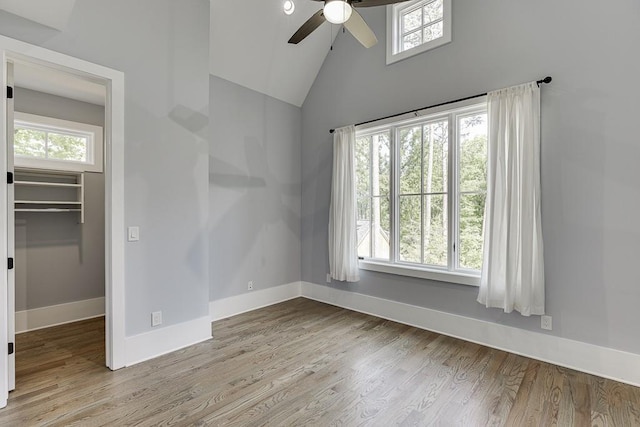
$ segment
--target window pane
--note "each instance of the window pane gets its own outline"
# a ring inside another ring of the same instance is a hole
[[[14,136],[14,154],[18,156],[45,158],[46,156],[46,132],[22,128],[16,128]]]
[[[371,152],[370,148],[371,140],[371,136],[358,138],[356,140],[355,154],[356,158],[356,188],[358,197],[362,197],[370,195],[370,162]]]
[[[359,197],[357,201],[357,224],[356,222],[357,230],[358,256],[367,257],[371,257],[371,238],[370,234],[371,224],[371,198],[367,197]]]
[[[402,47],[402,51],[407,50],[422,44],[422,32],[419,30],[415,32],[404,36],[403,36],[402,40],[403,42]]]
[[[443,18],[443,0],[436,0],[430,3],[429,3],[423,7],[424,15],[424,23],[427,24],[436,20]]]
[[[373,206],[372,215],[373,213],[372,224],[373,253],[372,257],[376,258],[389,260],[390,252],[390,205],[388,197],[374,197],[372,202]]]
[[[460,153],[460,189],[462,192],[473,191],[486,191],[487,159],[487,113],[458,118]]]
[[[482,233],[485,199],[485,193],[478,194],[464,194],[460,195],[460,212],[459,261],[460,267],[476,270],[481,270],[482,264],[482,255],[483,237]]]
[[[441,266],[447,266],[448,227],[447,204],[447,197],[444,195],[428,195],[424,197],[424,263],[427,264]]]
[[[406,33],[416,29],[422,25],[422,10],[418,9],[402,15],[402,34]]]
[[[419,194],[421,191],[421,173],[422,141],[422,126],[416,126],[414,127],[402,129],[400,133],[400,194]]]
[[[442,192],[446,192],[447,187],[448,161],[448,121],[445,120],[425,125],[423,129],[424,139],[424,148],[423,152],[424,164],[424,174],[423,178],[424,188],[424,193]]]
[[[437,39],[443,36],[443,20],[424,28],[424,43]]]
[[[48,136],[48,151],[47,156],[48,158],[64,160],[78,161],[87,162],[87,138],[78,136],[49,133]]]
[[[421,200],[422,196],[400,196],[399,241],[399,256],[401,261],[421,263]]]
[[[373,158],[371,175],[373,184],[372,195],[376,196],[381,195],[389,195],[390,191],[390,175],[391,171],[390,162],[390,143],[389,132],[377,134],[371,137],[373,148]]]

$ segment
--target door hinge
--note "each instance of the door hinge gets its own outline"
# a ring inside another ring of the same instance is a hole
[[[13,87],[9,86],[7,86],[7,99],[13,99]]]
[[[8,257],[8,269],[10,270],[14,268],[14,258],[10,257],[9,259]]]
[[[7,172],[7,183],[9,184],[13,184],[14,182],[14,174],[11,172]]]
[[[11,355],[14,353],[14,343],[10,342],[9,344],[8,342],[8,354]]]

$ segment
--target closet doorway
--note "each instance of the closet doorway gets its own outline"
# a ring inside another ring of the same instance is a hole
[[[0,331],[0,345],[8,345],[10,355],[0,354],[0,408],[6,405],[9,391],[15,387],[15,333],[105,315],[105,364],[113,370],[125,366],[124,337],[124,140],[124,75],[120,72],[11,39],[0,36],[0,54],[4,68],[0,82],[8,88],[0,109],[0,175],[6,172],[7,184],[0,189],[0,207],[6,214],[0,224],[0,237],[8,244],[0,249],[0,256],[7,255],[6,275],[0,278],[0,319],[3,326]]]
[[[14,224],[15,330],[17,334],[105,316],[105,252],[104,141],[106,86],[64,71],[15,59],[12,64],[13,72],[13,147],[9,146],[8,164],[14,164]],[[47,332],[43,330],[42,348],[48,348]],[[17,359],[15,367],[26,366]],[[19,384],[21,369],[16,369]]]

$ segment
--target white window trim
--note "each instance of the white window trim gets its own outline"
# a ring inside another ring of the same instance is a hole
[[[446,267],[429,266],[398,261],[397,253],[395,262],[374,258],[359,258],[359,269],[397,275],[479,287],[480,283],[481,271],[459,269],[455,270],[450,270]],[[453,114],[455,123],[456,117],[486,110],[487,97],[483,96],[454,103],[412,112],[402,116],[381,120],[356,127],[356,136],[375,133],[388,128],[399,128],[428,120],[444,117]],[[456,143],[449,159],[449,180],[455,187],[458,195],[459,178],[457,168],[458,147]],[[454,219],[449,215],[449,232],[458,232],[457,211],[455,217],[456,224],[452,227]],[[398,175],[394,175],[392,181],[395,187],[392,193],[397,198]],[[449,245],[449,258],[453,259],[452,247]],[[397,144],[392,142],[392,151],[397,151]],[[393,244],[391,250],[395,252],[398,250],[397,245]],[[392,164],[392,175],[398,172]],[[449,129],[450,133],[457,132],[457,125],[454,129]],[[449,203],[453,203],[453,197],[449,197]],[[392,207],[396,203],[392,199],[391,203]],[[392,141],[396,138],[391,135]],[[391,224],[393,228],[397,224]],[[395,234],[397,239],[397,229]]]
[[[401,12],[406,9],[412,8],[419,3],[424,2],[424,0],[413,0],[415,1],[399,3],[387,6],[387,35],[386,64],[388,65],[452,42],[452,11],[451,0],[443,0],[443,36],[437,39],[422,44],[413,48],[404,51],[400,51],[401,36],[400,31],[401,26],[400,17]]]
[[[359,269],[397,275],[438,281],[459,284],[479,287],[480,283],[480,274],[467,274],[460,272],[451,272],[446,270],[440,271],[433,269],[419,267],[414,265],[398,264],[394,264],[386,262],[377,261],[372,259],[359,259]]]
[[[28,168],[57,170],[81,172],[103,172],[103,128],[99,126],[65,120],[37,115],[18,112],[15,112],[15,121],[16,125],[24,124],[27,127],[42,128],[48,130],[64,132],[87,134],[89,135],[89,141],[87,149],[87,162],[71,161],[52,159],[33,158],[22,156],[14,156],[14,162],[15,166]]]

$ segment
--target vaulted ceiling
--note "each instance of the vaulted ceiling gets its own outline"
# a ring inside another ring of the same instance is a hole
[[[64,29],[71,15],[76,0],[0,0],[0,9],[10,13],[58,30]]]
[[[211,0],[211,12],[210,73],[217,76],[297,106],[302,105],[318,73],[336,35],[339,27],[326,23],[298,45],[287,44],[288,40],[299,27],[314,13],[322,8],[323,2],[308,0],[295,0],[295,12],[288,17],[283,11],[283,0],[255,0],[231,1]]]
[[[340,28],[326,23],[298,45],[291,45],[287,43],[292,34],[314,13],[322,8],[323,2],[308,0],[295,0],[295,12],[288,17],[283,11],[283,0],[255,0],[233,1],[210,0],[211,7],[210,48],[210,73],[214,75],[297,106],[302,105]],[[10,13],[57,30],[64,30],[72,13],[76,0],[0,0],[0,10],[4,13]]]

